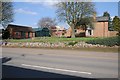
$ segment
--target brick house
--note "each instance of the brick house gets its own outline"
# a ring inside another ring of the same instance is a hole
[[[19,25],[9,24],[6,29],[10,32],[10,38],[17,39],[24,39],[27,38],[25,39],[35,37],[35,34],[32,28],[32,27],[23,26]]]
[[[116,36],[117,32],[118,31],[111,31],[109,30],[108,21],[108,17],[96,17],[94,23],[94,29],[90,29],[88,26],[86,33],[86,36],[97,37],[109,37]]]
[[[52,27],[51,30],[51,36],[56,37],[61,37],[65,35],[66,31],[64,27],[54,26],[56,27]]]
[[[118,31],[109,31],[108,26],[109,28],[108,23],[108,17],[95,17],[94,15],[93,20],[94,18],[93,26],[94,24],[94,29],[93,29],[89,27],[88,27],[86,31],[83,29],[79,28],[75,29],[75,36],[78,37],[109,37],[116,36],[117,32]],[[69,27],[65,35],[67,37],[71,37],[71,31],[72,33],[71,27]]]

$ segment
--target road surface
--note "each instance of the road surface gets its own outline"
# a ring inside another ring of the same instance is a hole
[[[44,49],[26,48],[2,48],[2,57],[6,57],[11,58],[7,61],[3,61],[3,77],[31,77],[43,78],[46,77],[51,78],[58,77],[56,78],[67,77],[71,77],[76,76],[74,77],[93,78],[118,78],[118,53],[113,53],[95,52],[80,51],[74,50],[64,50],[48,49]],[[65,76],[66,75],[68,76]]]

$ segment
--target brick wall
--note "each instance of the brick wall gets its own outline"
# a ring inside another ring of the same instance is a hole
[[[109,31],[108,28],[108,22],[95,22],[94,24],[93,35],[90,37],[111,37],[116,36],[116,33],[118,32],[114,31]],[[66,33],[65,35],[66,37],[70,37],[71,35],[71,31],[72,33],[71,28],[69,28]],[[76,33],[85,32],[85,31],[79,28],[80,29],[75,29],[77,30]]]
[[[108,37],[109,36],[108,27],[108,22],[95,22],[94,24],[93,37]]]
[[[109,37],[113,37],[117,35],[116,34],[119,32],[115,31],[109,31]]]

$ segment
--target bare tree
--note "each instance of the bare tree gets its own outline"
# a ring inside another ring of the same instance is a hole
[[[1,12],[0,17],[0,23],[5,29],[7,25],[11,22],[13,22],[13,14],[14,14],[12,1],[10,0],[10,2],[6,2],[0,1],[0,14]]]
[[[46,27],[46,28],[50,29],[51,27],[56,26],[57,22],[56,24],[56,20],[49,17],[45,17],[41,19],[40,19],[38,23],[38,26],[42,28]]]
[[[74,29],[80,20],[87,17],[91,17],[95,12],[94,5],[92,2],[61,2],[56,5],[57,7],[57,11],[56,12],[58,16],[58,19],[61,21],[66,21],[68,23],[72,30],[72,36],[70,37],[74,38],[75,36],[75,30]]]

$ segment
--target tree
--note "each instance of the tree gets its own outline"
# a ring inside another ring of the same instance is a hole
[[[112,21],[109,13],[107,11],[103,13],[103,17],[108,17],[108,30],[113,30]]]
[[[86,31],[87,27],[89,27],[93,29],[94,29],[93,20],[93,18],[87,17],[83,18],[81,18],[81,20],[77,22],[76,27],[80,27],[79,26],[84,30]]]
[[[14,14],[13,10],[13,6],[11,1],[9,2],[4,2],[0,1],[0,14],[1,12],[0,17],[0,23],[5,29],[7,25],[11,22],[13,22],[13,14]]]
[[[116,15],[113,19],[113,22],[112,20],[114,30],[118,31],[118,35],[120,36],[120,18],[117,16]]]
[[[49,30],[50,35],[52,35],[52,27],[55,27],[57,24],[56,20],[49,17],[45,17],[41,19],[40,19],[38,23],[38,26],[41,28],[48,28]]]
[[[50,17],[45,17],[41,19],[40,19],[38,23],[38,26],[42,28],[46,28],[50,29],[52,26],[56,26],[57,24],[55,20],[56,19],[48,18]]]
[[[56,12],[58,16],[58,19],[61,21],[66,21],[71,28],[72,30],[72,36],[70,37],[74,38],[75,36],[75,30],[74,30],[76,26],[80,20],[87,17],[91,17],[95,11],[94,8],[94,4],[90,2],[61,2],[56,5],[57,7],[57,11]]]
[[[110,15],[107,11],[103,13],[103,17],[109,17],[110,20]]]
[[[6,29],[7,30],[2,29],[2,39],[6,39],[10,38],[10,32]]]

